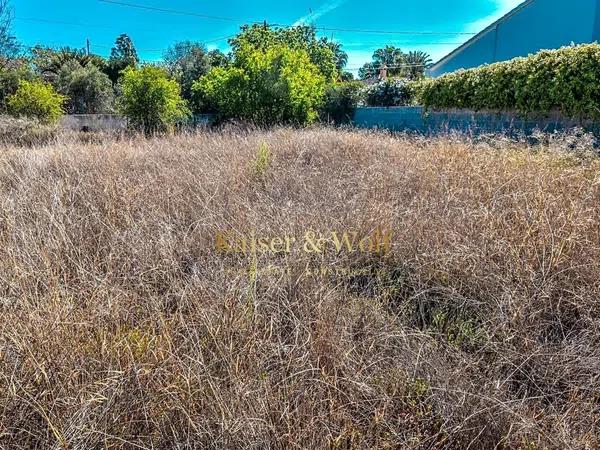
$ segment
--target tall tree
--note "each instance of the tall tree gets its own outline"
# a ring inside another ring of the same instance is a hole
[[[178,81],[181,86],[181,94],[183,98],[189,101],[192,96],[192,86],[195,81],[209,72],[211,68],[211,58],[206,48],[203,44],[187,41],[183,41],[175,44],[165,51],[163,57],[165,64],[170,76]]]
[[[78,61],[71,61],[63,65],[57,77],[56,83],[57,91],[67,97],[66,108],[67,112],[71,114],[95,114],[112,112],[114,103],[114,95],[112,83],[106,74],[101,71],[95,64],[89,64],[83,67]]]
[[[384,67],[388,69],[388,75],[393,76],[402,75],[403,67],[402,69],[404,55],[401,49],[394,46],[387,45],[389,46],[376,50],[373,55],[373,61],[378,68],[382,68]]]
[[[12,10],[9,0],[0,0],[0,66],[5,67],[7,63],[19,53],[19,47],[15,37],[11,34],[12,20],[13,17]]]
[[[341,77],[344,68],[347,64],[348,60],[348,54],[343,51],[341,43],[330,41],[326,41],[328,46],[333,52],[335,57],[335,61],[336,67]]]
[[[225,67],[231,63],[230,58],[221,51],[217,49],[209,51],[208,55],[210,60],[211,67]]]
[[[138,55],[132,40],[127,34],[121,34],[116,40],[115,45],[112,49],[107,68],[107,74],[114,84],[117,82],[120,76],[122,71],[128,67],[135,67],[138,65],[139,61]]]
[[[379,74],[379,69],[377,65],[373,62],[370,62],[366,63],[359,69],[358,74],[359,78],[362,80],[368,79],[373,77]]]
[[[231,65],[226,68],[216,68],[194,85],[194,90],[207,111],[212,110],[217,112],[221,120],[240,119],[264,126],[284,123],[293,124],[307,124],[318,118],[317,108],[321,105],[327,81],[317,66],[311,62],[308,52],[304,49],[292,49],[287,45],[279,44],[263,49],[257,49],[244,44],[238,52]]]
[[[405,72],[407,78],[414,80],[419,79],[424,77],[426,68],[431,64],[432,60],[429,54],[425,52],[421,51],[411,51],[404,56]]]
[[[134,44],[130,37],[126,34],[122,34],[116,39],[115,46],[111,49],[111,53],[110,60],[118,60],[126,62],[128,66],[134,66],[139,63],[139,59]]]
[[[254,24],[249,26],[245,25],[241,27],[241,32],[234,38],[229,41],[232,48],[234,57],[244,48],[248,48],[263,51],[277,45],[283,45],[295,50],[305,50],[308,54],[312,63],[316,65],[327,80],[333,81],[339,78],[339,72],[338,67],[339,61],[330,45],[331,41],[326,38],[317,38],[315,26],[305,25],[287,28],[276,28],[266,24],[262,25]]]
[[[378,49],[373,53],[372,62],[366,63],[359,71],[359,77],[363,80],[377,75],[381,68],[387,68],[388,75],[394,77],[402,77],[414,80],[424,77],[425,70],[432,61],[430,55],[422,51],[411,51],[405,54],[399,48],[389,45],[382,48]]]
[[[65,47],[58,49],[54,49],[37,45],[31,51],[31,61],[35,69],[47,82],[54,83],[63,66],[74,62],[83,68],[93,64],[101,70],[105,69],[106,62],[102,57],[95,55],[88,55],[86,51],[82,49],[74,49],[69,47]]]

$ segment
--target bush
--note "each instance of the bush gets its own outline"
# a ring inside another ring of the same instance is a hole
[[[15,118],[7,116],[0,116],[0,143],[7,144],[29,146],[46,144],[55,138],[57,133],[57,127],[53,125],[43,124],[38,121],[33,119]]]
[[[350,81],[329,86],[325,94],[323,105],[321,112],[322,120],[329,122],[331,121],[337,124],[349,123],[354,117],[355,110],[363,97],[364,85],[358,81]]]
[[[465,108],[477,110],[514,111],[527,115],[557,111],[569,117],[595,119],[600,117],[600,45],[597,44],[563,47],[557,50],[543,51],[525,58],[517,58],[513,60],[447,74],[439,78],[417,83],[418,99],[427,108]]]
[[[124,71],[120,84],[122,95],[119,107],[123,115],[127,117],[131,126],[136,129],[149,133],[171,131],[177,123],[189,117],[190,113],[186,102],[181,97],[181,89],[177,81],[170,79],[163,69],[151,66],[146,66],[139,69],[129,67]]]
[[[114,101],[114,94],[111,79],[97,67],[92,64],[82,67],[77,61],[73,61],[64,65],[59,72],[56,84],[58,91],[68,96],[67,111],[72,114],[90,114],[107,113],[112,112]]]
[[[7,108],[7,101],[8,97],[14,94],[18,89],[20,80],[34,81],[35,76],[27,66],[19,66],[21,67],[9,68],[0,70],[0,111],[6,112]]]
[[[259,125],[269,125],[281,123],[289,123],[301,125],[313,122],[318,117],[317,110],[321,105],[326,83],[325,78],[311,61],[306,51],[277,45],[262,51],[248,47],[237,51],[235,64],[227,68],[215,68],[207,76],[203,77],[193,87],[198,102],[202,104],[205,110],[217,110],[220,119],[240,119],[249,121]]]
[[[18,90],[7,99],[8,110],[10,114],[16,117],[24,117],[36,119],[43,123],[51,124],[57,123],[64,114],[63,104],[67,99],[65,96],[58,94],[50,84],[38,81],[32,81],[20,80]]]
[[[402,106],[411,105],[413,98],[413,84],[403,79],[398,79],[390,78],[368,87],[365,92],[365,101],[368,106],[386,107],[397,106]]]

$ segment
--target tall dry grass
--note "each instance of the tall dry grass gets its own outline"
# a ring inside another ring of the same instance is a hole
[[[231,448],[412,448],[419,449],[566,448],[594,449],[600,447],[600,166],[597,161],[551,148],[535,148],[496,139],[477,143],[460,138],[421,139],[363,132],[281,129],[273,131],[226,131],[158,139],[85,144],[70,142],[34,149],[3,148],[0,155],[0,448],[110,449]],[[394,231],[389,255],[340,252],[308,254],[298,244],[291,254],[226,255],[215,252],[215,236],[221,231],[255,232],[259,236],[302,236],[306,231],[355,230],[366,234],[381,226]],[[363,270],[352,275],[307,276],[306,266]],[[287,268],[286,273],[263,271],[271,266]]]

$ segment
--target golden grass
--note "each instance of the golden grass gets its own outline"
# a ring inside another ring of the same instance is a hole
[[[501,140],[477,143],[458,138],[419,139],[364,132],[280,129],[272,131],[237,131],[83,144],[72,141],[34,149],[3,148],[0,157],[0,448],[131,449],[216,448],[598,448],[600,444],[600,165],[593,160]],[[380,227],[394,231],[388,255],[343,252],[307,253],[297,244],[290,254],[219,254],[214,247],[218,232],[232,231],[266,237],[301,236],[306,232],[356,231],[366,235]],[[306,266],[366,271],[360,275],[306,276]],[[290,272],[267,272],[274,265]]]

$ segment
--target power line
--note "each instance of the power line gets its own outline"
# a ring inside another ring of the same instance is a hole
[[[228,17],[207,15],[193,12],[147,6],[143,5],[112,0],[98,0],[99,2],[132,8],[164,13],[198,17],[207,19],[220,20],[232,22],[239,22],[255,24],[263,24],[263,21],[247,20],[239,18]],[[322,27],[315,27],[316,30],[325,31],[350,32],[372,34],[385,34],[408,35],[438,35],[442,36],[459,35],[467,35],[471,36],[478,33],[460,32],[445,32],[423,31],[408,31],[404,30],[398,31],[365,29]],[[294,25],[274,24],[270,24],[277,27],[290,28]]]
[[[32,22],[65,25],[74,26],[78,26],[88,28],[93,28],[112,29],[111,27],[99,25],[92,25],[72,22],[43,19],[24,17],[15,17],[14,20]]]
[[[174,10],[170,9],[154,7],[143,5],[129,3],[111,0],[98,0],[100,2],[133,8],[173,14],[182,15],[192,16],[207,19],[218,20],[232,22],[244,22],[244,20],[236,18],[219,16],[210,15],[198,13]],[[247,21],[253,23],[264,23],[261,21]]]
[[[389,45],[402,46],[414,46],[437,45],[462,45],[464,42],[427,42],[403,41],[401,42],[396,40],[388,41],[373,42],[355,41],[344,41],[339,42],[346,47],[359,44],[365,46],[369,45],[372,46],[379,46],[385,44]]]
[[[99,25],[94,25],[82,23],[65,21],[25,17],[15,17],[14,20],[33,22],[52,24],[75,26],[87,28],[95,28],[112,30],[114,27]],[[395,40],[389,41],[388,39],[387,44],[408,45],[462,45],[464,42],[424,42],[402,41]],[[344,45],[361,44],[381,45],[381,42],[365,41],[350,41],[335,39]],[[205,41],[201,41],[204,43],[209,43],[232,38],[237,35],[230,35],[225,37],[212,39]],[[144,29],[144,31],[156,31],[154,30]]]
[[[315,27],[315,29],[323,31],[351,32],[357,33],[374,34],[386,34],[409,35],[426,35],[430,36],[435,35],[444,36],[465,35],[472,36],[478,33],[458,32],[446,32],[424,31],[398,31],[376,30],[363,29],[343,28],[319,27]]]
[[[74,22],[60,21],[45,19],[34,18],[16,17],[15,20],[54,24],[74,26],[78,26],[88,28],[115,29],[112,27],[105,26],[99,25],[92,25]],[[206,44],[228,39],[235,37],[235,35],[229,35],[227,36],[200,41],[202,43]],[[157,30],[149,30],[147,29],[143,31],[151,31],[153,32]],[[163,51],[162,49],[160,50],[148,50],[151,51]]]
[[[369,67],[369,69],[374,70],[388,69],[415,68],[419,68],[426,67],[429,65],[420,63],[418,64],[405,64],[391,65],[377,66]],[[354,70],[359,69],[364,67],[364,65],[362,66],[353,66],[343,68],[346,70]]]

